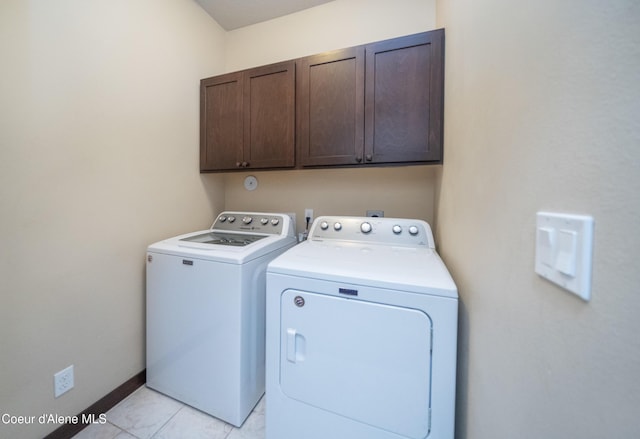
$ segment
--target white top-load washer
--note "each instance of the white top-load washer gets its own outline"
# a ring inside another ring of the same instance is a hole
[[[427,222],[410,219],[343,217],[319,217],[314,221],[307,240],[270,262],[267,270],[266,439],[388,439],[413,438],[454,439],[458,296],[456,286],[436,250],[431,230]]]
[[[241,425],[264,392],[265,330],[265,287],[266,265],[274,258],[296,243],[293,221],[287,214],[242,212],[222,212],[209,229],[178,236],[150,245],[147,254],[147,385],[152,388],[234,425]]]

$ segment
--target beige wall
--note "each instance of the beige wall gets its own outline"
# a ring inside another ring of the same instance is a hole
[[[228,33],[226,69],[232,71],[323,52],[425,31],[435,29],[435,0],[335,0],[325,4],[283,17],[232,31]]]
[[[637,1],[586,2],[582,1],[442,0],[437,3],[438,26],[446,27],[445,153],[437,207],[439,248],[459,287],[461,297],[459,371],[458,437],[471,439],[554,438],[630,438],[639,436],[638,409],[640,405],[640,338],[637,333],[640,310],[640,275],[636,255],[640,246],[640,82],[640,8]],[[534,272],[535,212],[541,210],[589,214],[596,218],[592,299],[589,304],[541,279]]]
[[[384,210],[386,216],[422,218],[432,223],[435,219],[433,212],[437,170],[437,166],[391,168],[284,171],[254,173],[260,181],[258,189],[253,192],[246,191],[242,184],[244,177],[252,173],[228,174],[226,178],[225,208],[243,210],[280,210],[297,213],[298,232],[304,228],[304,208],[314,208],[314,214],[364,215],[367,209]],[[232,71],[322,52],[435,29],[435,0],[403,0],[399,1],[377,0],[338,0],[295,14],[228,32],[226,70]]]
[[[364,216],[367,210],[383,210],[387,217],[423,218],[430,221],[434,218],[434,191],[437,175],[435,167],[421,166],[398,168],[358,169],[332,169],[230,174],[226,176],[225,207],[231,210],[247,210],[293,212],[297,218],[297,232],[303,232],[305,225],[304,208],[312,208],[316,217],[322,215],[343,215]],[[255,175],[258,180],[258,188],[248,192],[244,187],[244,178],[248,175]]]
[[[223,177],[198,175],[198,80],[207,75],[223,71],[224,33],[194,1],[59,0],[55,2],[4,0],[0,4],[0,295],[0,414],[77,414],[144,368],[144,257],[146,245],[165,237],[209,226],[213,215],[224,207]],[[19,428],[0,424],[0,438],[39,438],[58,426],[50,424]],[[57,400],[53,398],[53,374],[71,364],[75,365],[75,388]]]

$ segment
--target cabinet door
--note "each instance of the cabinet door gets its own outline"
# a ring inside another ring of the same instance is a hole
[[[365,163],[377,163],[442,161],[443,97],[444,71],[444,29],[438,30],[394,39],[372,44],[366,46],[365,145]]]
[[[270,168],[293,167],[295,163],[295,139],[294,135],[295,123],[295,62],[292,61],[248,70],[244,72],[244,141],[243,168]]]
[[[364,47],[356,47],[301,59],[297,73],[297,135],[299,162],[304,166],[341,165],[357,164],[362,162],[364,142]]]
[[[236,164],[242,161],[243,109],[243,86],[242,73],[238,72],[201,80],[200,95],[200,112],[201,116],[200,127],[200,171],[237,169]]]

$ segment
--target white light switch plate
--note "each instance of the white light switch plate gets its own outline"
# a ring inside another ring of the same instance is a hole
[[[594,220],[591,216],[563,214],[546,212],[538,212],[536,224],[536,252],[535,271],[541,276],[548,280],[577,295],[586,301],[590,301],[591,291],[592,255]]]

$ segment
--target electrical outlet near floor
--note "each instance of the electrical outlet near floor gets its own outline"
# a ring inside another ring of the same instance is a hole
[[[70,366],[54,374],[54,397],[57,398],[70,390],[74,387],[74,366],[70,364]]]

